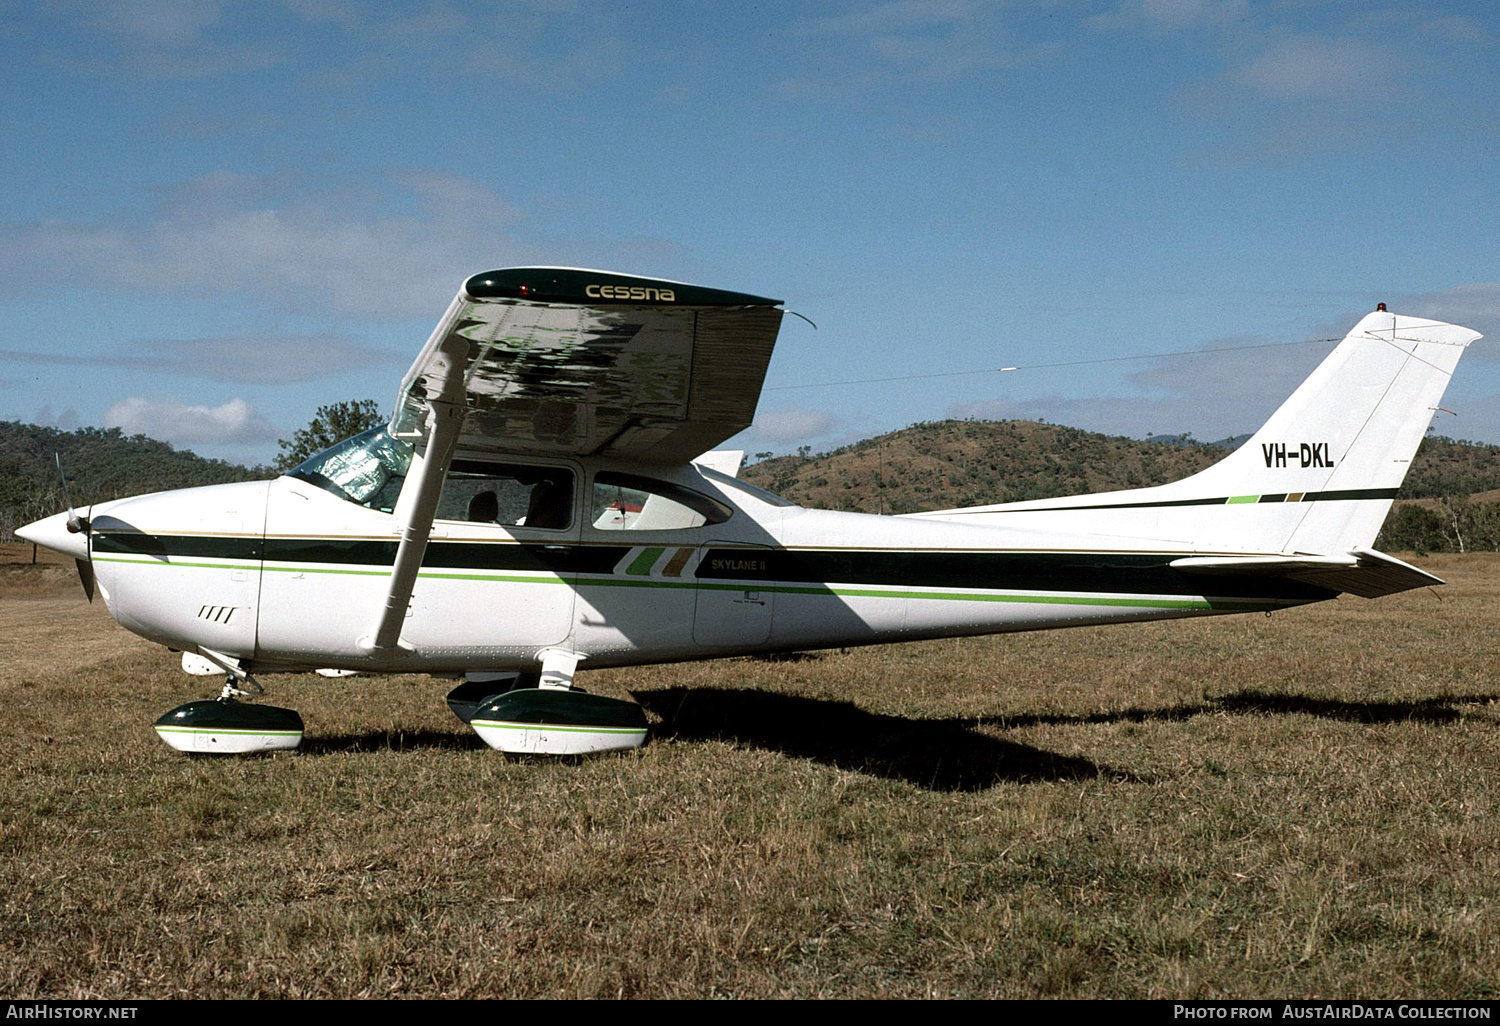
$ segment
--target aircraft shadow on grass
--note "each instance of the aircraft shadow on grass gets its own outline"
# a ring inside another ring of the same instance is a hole
[[[301,752],[316,755],[326,755],[338,753],[368,753],[389,751],[442,750],[465,750],[486,749],[484,743],[475,734],[432,730],[374,730],[367,732],[306,737],[299,747]]]
[[[1458,695],[1401,702],[1337,700],[1248,689],[1199,702],[1080,715],[1036,714],[981,718],[914,719],[867,712],[852,704],[745,689],[675,687],[634,692],[642,707],[662,718],[651,730],[655,738],[689,741],[724,740],[940,791],[981,791],[1002,782],[1040,782],[1103,777],[1143,782],[1146,778],[1084,758],[1064,756],[1018,742],[988,736],[975,729],[1183,721],[1202,714],[1271,715],[1305,714],[1332,720],[1370,724],[1413,722],[1445,724],[1465,718],[1459,705],[1493,703],[1500,694]],[[358,733],[307,737],[300,750],[311,755],[419,750],[472,750],[486,747],[472,734],[431,730],[377,730]]]
[[[1026,714],[981,720],[984,725],[1008,728],[1048,725],[1080,725],[1122,722],[1181,721],[1201,714],[1274,715],[1304,714],[1326,719],[1371,724],[1385,724],[1411,721],[1433,724],[1446,724],[1466,718],[1460,705],[1493,703],[1500,698],[1500,694],[1455,695],[1408,701],[1351,701],[1245,689],[1203,701],[1153,708],[1134,708],[1086,715]]]
[[[678,687],[633,692],[640,705],[663,719],[651,729],[655,737],[694,741],[723,739],[940,791],[980,791],[1002,782],[1028,782],[1106,777],[1136,779],[1130,774],[1081,758],[1065,756],[975,732],[973,719],[912,719],[866,712],[849,703],[797,697],[756,690]]]
[[[974,732],[972,720],[917,720],[865,712],[849,704],[749,690],[674,688],[635,692],[639,704],[665,721],[652,727],[654,738],[690,741],[726,740],[941,791],[980,791],[1003,781],[1024,782],[1109,777],[1135,779],[1129,774],[1083,759],[1065,756]],[[308,736],[300,750],[311,755],[395,751],[484,749],[477,736],[433,730],[379,730],[360,733]]]

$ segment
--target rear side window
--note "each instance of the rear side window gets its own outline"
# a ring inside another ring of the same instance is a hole
[[[590,522],[595,529],[610,531],[652,531],[689,529],[725,522],[732,514],[732,508],[718,499],[677,484],[620,472],[604,471],[595,476],[591,507]]]

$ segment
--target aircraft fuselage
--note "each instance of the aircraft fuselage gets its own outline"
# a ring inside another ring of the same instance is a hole
[[[368,647],[399,540],[398,518],[293,477],[156,494],[97,505],[92,509],[91,551],[100,591],[122,626],[171,648],[214,651],[260,670],[319,667],[447,673],[535,669],[545,649],[576,652],[588,668],[1278,608],[1331,597],[1335,592],[1295,582],[1184,574],[1167,565],[1192,551],[1130,538],[1089,538],[1025,529],[804,509],[696,465],[644,466],[553,460],[520,463],[573,482],[567,508],[541,526],[438,517],[395,650]],[[699,524],[616,496],[664,507],[699,495],[720,512]],[[482,484],[485,458],[456,461]],[[658,484],[657,494],[618,487],[619,482]]]

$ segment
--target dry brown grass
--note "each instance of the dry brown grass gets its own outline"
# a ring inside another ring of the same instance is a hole
[[[270,677],[271,701],[301,710],[310,734],[301,751],[261,758],[188,759],[165,748],[149,726],[170,705],[209,694],[214,682],[184,677],[169,654],[120,630],[69,581],[0,599],[0,774],[0,992],[14,997],[433,996],[1494,996],[1500,973],[1500,788],[1496,653],[1500,556],[1425,559],[1451,586],[1369,602],[1353,598],[1278,614],[886,647],[771,661],[742,660],[594,673],[582,683],[611,694],[635,693],[657,721],[653,741],[637,753],[575,761],[509,760],[483,747],[441,704],[446,684],[425,678]]]

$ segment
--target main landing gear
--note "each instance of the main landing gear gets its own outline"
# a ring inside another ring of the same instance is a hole
[[[449,708],[491,747],[508,753],[561,755],[582,754],[636,748],[645,742],[648,726],[644,711],[637,703],[589,694],[571,683],[580,656],[559,650],[543,651],[541,673],[471,676],[448,695]]]
[[[472,673],[447,696],[449,708],[493,749],[516,754],[571,755],[637,748],[645,742],[648,726],[644,711],[637,703],[587,693],[571,683],[580,655],[551,650],[543,653],[540,673]],[[211,666],[227,676],[217,699],[188,702],[171,710],[155,721],[156,733],[171,747],[181,752],[238,754],[295,749],[305,735],[302,719],[295,710],[238,701],[240,697],[264,694],[263,689],[234,658],[206,652],[201,656],[185,654],[184,669],[201,674]]]

